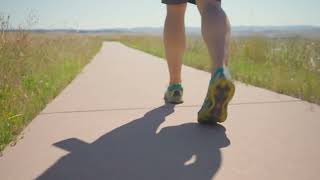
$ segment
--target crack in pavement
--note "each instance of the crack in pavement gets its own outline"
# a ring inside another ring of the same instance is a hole
[[[127,111],[142,110],[146,110],[154,108],[155,107],[140,107],[136,108],[120,108],[102,109],[83,110],[59,111],[53,112],[45,112],[38,114],[41,115],[45,115],[62,114],[81,113],[95,112],[99,112],[118,111]],[[289,103],[300,102],[304,102],[301,100],[288,100],[284,101],[272,101],[256,102],[252,102],[234,103],[230,103],[229,106],[249,105],[270,104],[274,104]],[[175,107],[178,108],[188,108],[201,107],[201,105],[179,105]]]

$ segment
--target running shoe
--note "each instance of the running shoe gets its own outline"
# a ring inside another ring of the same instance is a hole
[[[226,67],[222,67],[217,69],[214,75],[211,79],[209,85],[208,91],[204,102],[199,112],[198,113],[198,122],[201,124],[212,124],[221,123],[227,120],[227,112],[228,104],[234,95],[235,91],[235,86],[232,80],[229,72],[227,68]]]
[[[183,95],[183,89],[180,83],[176,83],[178,84],[173,84],[169,85],[169,88],[168,86],[166,93],[165,91],[164,99],[166,103],[177,104],[183,103],[182,97]]]

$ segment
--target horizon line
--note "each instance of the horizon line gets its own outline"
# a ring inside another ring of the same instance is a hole
[[[106,27],[88,28],[49,28],[45,27],[33,28],[27,29],[30,30],[73,30],[87,31],[106,30],[121,30],[140,29],[148,29],[146,28],[155,29],[163,29],[163,26],[138,26],[134,27]],[[296,24],[298,25],[231,25],[232,28],[238,28],[242,27],[247,28],[290,28],[295,27],[316,28],[320,28],[320,25],[302,25]],[[202,28],[199,26],[186,26],[186,28]],[[9,30],[19,30],[19,28],[13,28]]]

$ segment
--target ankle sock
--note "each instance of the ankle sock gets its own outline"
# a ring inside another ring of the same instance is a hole
[[[168,86],[168,90],[170,91],[175,90],[179,90],[177,89],[182,90],[183,89],[181,83],[173,83],[175,84],[171,84]]]

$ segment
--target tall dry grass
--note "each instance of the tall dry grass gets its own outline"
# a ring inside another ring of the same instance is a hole
[[[52,33],[36,34],[29,31],[23,28],[19,28],[15,31],[9,31],[10,26],[9,23],[10,18],[3,16],[0,19],[1,28],[0,51],[0,152],[8,143],[12,142],[25,126],[31,120],[44,108],[46,104],[58,94],[81,70],[99,50],[102,43],[102,39],[98,37],[73,34],[56,34]]]

